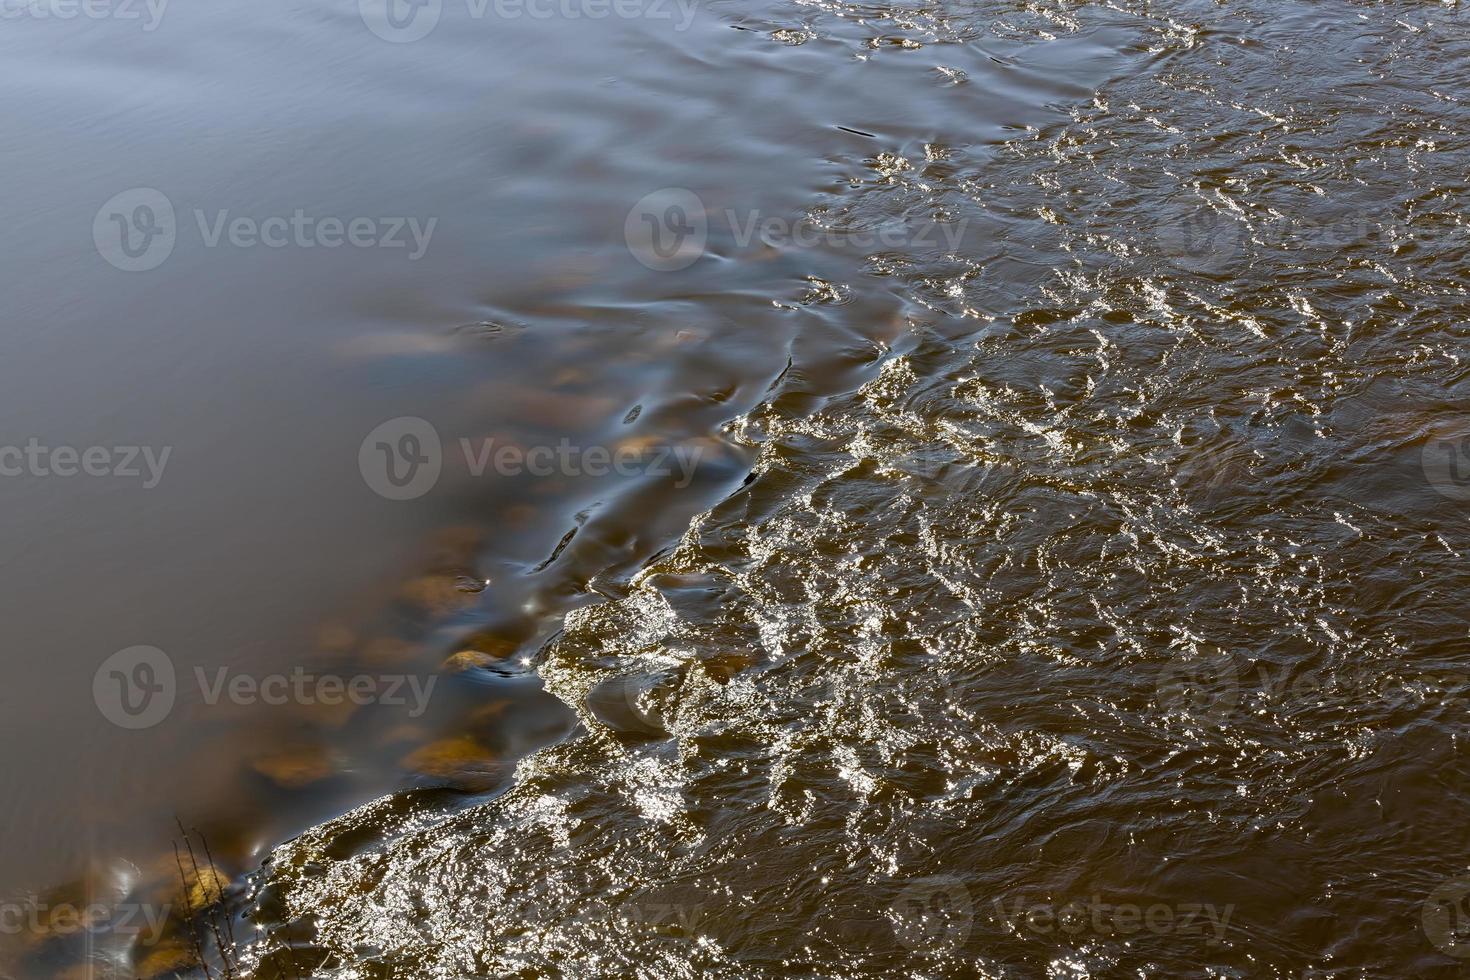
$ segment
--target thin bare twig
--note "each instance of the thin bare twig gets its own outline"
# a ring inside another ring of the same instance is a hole
[[[205,958],[202,944],[195,919],[189,894],[188,878],[183,865],[178,843],[174,841],[173,848],[180,877],[187,930],[196,959],[204,971],[206,980],[213,980],[213,975]]]

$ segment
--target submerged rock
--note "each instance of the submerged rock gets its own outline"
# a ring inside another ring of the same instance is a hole
[[[721,684],[727,683],[737,674],[760,662],[762,658],[751,652],[729,652],[711,655],[700,660],[699,665],[710,678]]]
[[[139,980],[152,980],[159,977],[170,977],[198,966],[199,960],[193,948],[183,939],[175,938],[158,944],[146,950],[134,968],[133,975]]]
[[[486,704],[476,709],[470,716],[470,723],[474,725],[483,725],[498,721],[512,704],[509,699],[501,698]]]
[[[446,658],[441,665],[441,670],[447,673],[460,673],[477,669],[486,669],[498,663],[499,659],[487,653],[477,650],[462,650]]]
[[[471,605],[478,594],[484,590],[486,582],[464,575],[437,574],[423,576],[409,581],[400,590],[399,597],[429,616],[443,616]]]
[[[396,665],[404,663],[412,659],[417,649],[415,645],[406,640],[392,636],[379,636],[364,646],[361,656],[363,662],[373,666]]]
[[[492,789],[502,781],[509,767],[497,759],[496,755],[472,736],[463,735],[439,740],[412,752],[401,763],[404,768],[454,787],[476,793]]]
[[[348,652],[356,645],[357,637],[352,629],[341,623],[326,623],[318,631],[316,641],[317,648],[326,653],[339,654],[344,654]]]
[[[633,456],[644,457],[669,445],[671,441],[669,435],[658,433],[645,433],[647,434],[629,436],[619,441],[614,448],[614,453],[619,456]]]
[[[71,964],[53,975],[54,980],[134,980],[145,975],[138,972],[137,968],[125,971],[103,960],[89,959],[82,962]]]
[[[329,778],[337,772],[329,754],[323,747],[314,745],[284,748],[252,760],[250,765],[253,770],[269,779],[280,787],[288,789],[298,789]]]
[[[176,905],[183,914],[196,913],[209,908],[223,900],[224,894],[231,884],[229,877],[212,864],[198,860],[197,856],[192,862],[186,853],[182,858],[183,871],[175,893]],[[179,875],[177,862],[174,875]]]
[[[477,525],[459,524],[440,528],[432,537],[430,559],[434,567],[449,568],[459,568],[473,565],[475,557],[483,544],[487,529]]]

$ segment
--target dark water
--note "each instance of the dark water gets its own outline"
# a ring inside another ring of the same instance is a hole
[[[96,924],[23,928],[5,967],[16,977],[187,975],[197,935],[211,966],[263,977],[1458,977],[1470,970],[1466,715],[1470,703],[1467,352],[1470,36],[1457,4],[642,4],[628,16],[536,16],[445,1],[414,16],[270,1],[169,7],[154,31],[120,19],[6,19],[6,204],[13,231],[1,391],[15,443],[174,446],[157,487],[26,474],[0,482],[11,534],[4,877],[42,908],[101,901]],[[212,244],[193,213],[289,217],[296,208],[381,236],[390,217],[437,219],[425,247]],[[328,706],[317,684],[267,705],[248,685],[295,671],[366,684],[368,705]],[[174,815],[206,840],[224,888],[176,887]],[[174,709],[146,728],[128,711],[172,669]],[[505,445],[555,461],[536,474],[478,464]],[[211,699],[194,668],[247,674],[246,694]],[[124,272],[149,232],[175,243],[157,268]],[[141,908],[169,918],[140,937],[117,917]],[[220,934],[180,922],[218,897]],[[636,462],[599,476],[596,450]]]

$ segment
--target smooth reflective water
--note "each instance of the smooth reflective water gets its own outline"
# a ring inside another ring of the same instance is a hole
[[[671,4],[598,19],[445,2],[422,11],[273,4],[169,7],[153,32],[121,20],[6,20],[12,259],[3,378],[13,443],[173,446],[158,486],[25,474],[0,481],[12,542],[7,836],[1,875],[46,907],[103,895],[112,926],[25,928],[8,967],[15,975],[165,976],[223,956],[260,977],[1460,976],[1470,951],[1460,820],[1470,625],[1464,611],[1470,435],[1465,409],[1467,26],[1459,6],[1391,4]],[[160,648],[176,674],[175,707],[150,728],[127,728],[160,666],[138,653],[97,674],[107,656],[141,644]],[[177,888],[174,814],[204,839],[227,888]],[[157,198],[113,196],[152,187],[175,212],[172,251],[155,268],[125,273],[171,233]],[[234,914],[235,940],[182,922],[215,898]],[[365,706],[325,705],[320,677],[364,681]],[[321,218],[366,219],[356,244],[323,247]],[[128,903],[170,914],[144,936],[113,927]],[[263,680],[316,677],[267,704]],[[596,450],[640,462],[599,476]],[[408,245],[380,244],[396,217]]]

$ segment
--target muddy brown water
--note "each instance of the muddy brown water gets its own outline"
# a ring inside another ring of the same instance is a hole
[[[27,978],[252,974],[261,977],[1454,977],[1470,969],[1466,716],[1470,701],[1467,343],[1470,26],[1457,3],[623,3],[53,3],[2,7],[7,239],[0,461],[10,651],[4,657],[0,973]]]

